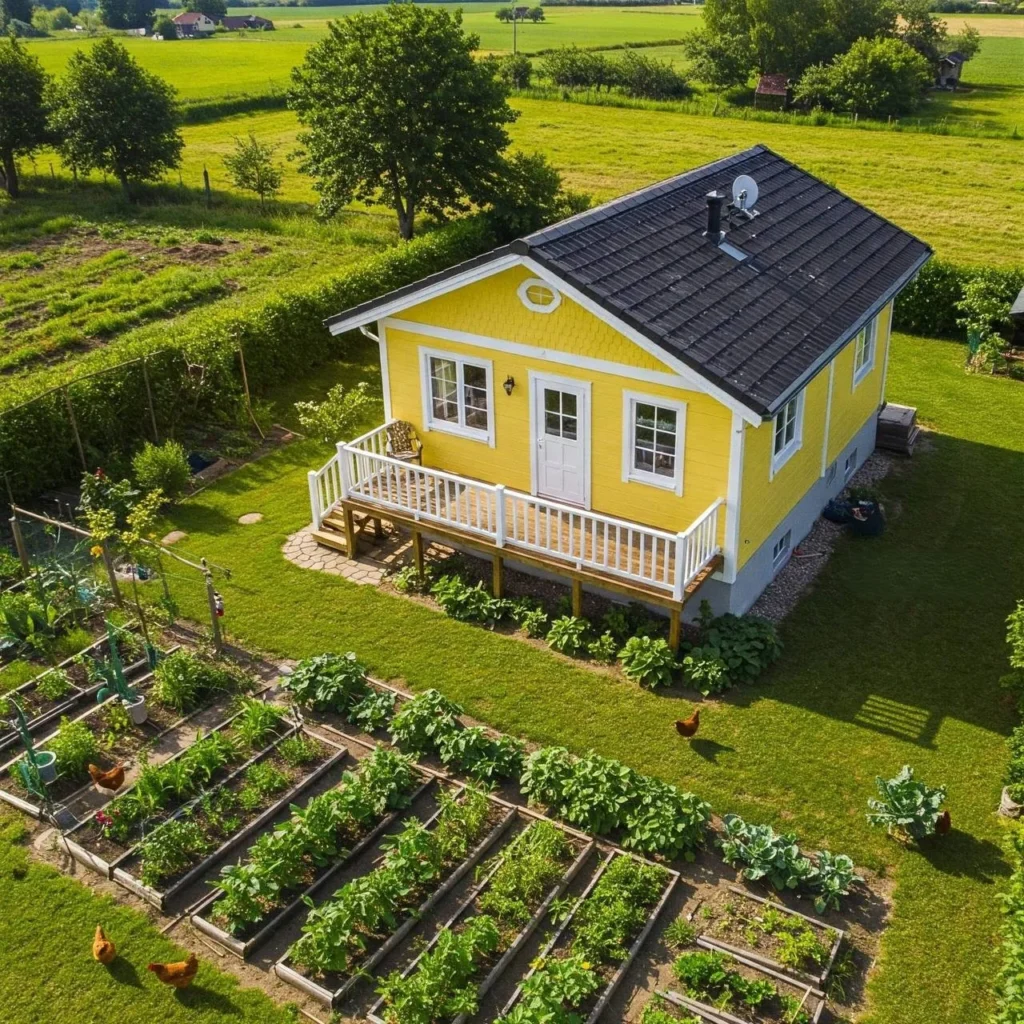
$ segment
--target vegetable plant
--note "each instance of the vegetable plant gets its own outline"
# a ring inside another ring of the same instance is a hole
[[[482,727],[475,727],[452,730],[441,737],[439,751],[442,762],[446,764],[456,764],[461,771],[480,782],[491,784],[518,776],[522,768],[525,755],[525,746],[521,740],[508,736],[490,738]]]
[[[47,747],[55,756],[56,760],[55,764],[57,772],[71,779],[77,779],[85,776],[88,764],[97,760],[99,752],[99,745],[96,737],[85,722],[71,720],[65,717],[61,721],[57,734],[48,741]]]
[[[777,834],[770,825],[754,825],[733,814],[724,816],[725,837],[721,844],[723,858],[732,866],[741,866],[743,878],[753,881],[766,879],[778,890],[795,889],[814,879],[815,870],[810,860],[800,852],[795,835],[790,833]]]
[[[778,996],[775,984],[765,980],[749,980],[729,966],[732,961],[720,952],[692,952],[682,954],[673,964],[673,972],[694,997],[722,1008],[735,1000],[750,1009],[755,1009]]]
[[[181,649],[170,654],[160,662],[154,671],[153,699],[182,713],[197,706],[212,692],[233,688],[233,680],[230,674],[187,650]]]
[[[184,871],[213,848],[213,844],[196,821],[190,815],[167,822],[151,833],[139,846],[138,853],[142,864],[140,877],[144,885],[155,887],[163,881]]]
[[[573,616],[562,616],[554,621],[551,625],[546,638],[548,645],[555,650],[569,656],[577,656],[583,652],[586,646],[586,636],[589,626],[588,622],[584,619]]]
[[[623,839],[623,846],[644,854],[660,853],[671,858],[682,857],[690,862],[694,859],[696,850],[702,845],[711,816],[711,806],[693,794],[681,792],[675,787],[655,779],[640,776],[634,781],[635,791],[625,815],[624,823],[627,833]]]
[[[671,685],[673,672],[676,667],[676,660],[670,647],[664,639],[647,636],[633,636],[627,640],[619,654],[619,659],[625,676],[640,685],[653,689],[662,686]]]
[[[370,695],[371,691],[366,681],[366,667],[357,660],[355,653],[349,652],[343,655],[328,653],[305,659],[298,664],[292,674],[284,678],[284,686],[300,706],[346,714],[357,702]]]
[[[817,913],[823,913],[830,909],[836,910],[840,909],[842,898],[848,894],[852,884],[864,880],[856,875],[853,861],[849,856],[842,854],[833,854],[825,849],[815,854],[816,864],[816,874],[812,886],[815,892],[814,903]]]
[[[52,701],[58,700],[71,691],[72,687],[70,679],[65,671],[61,669],[52,669],[41,677],[37,683],[35,689],[42,697]]]
[[[595,993],[601,985],[601,978],[582,953],[574,953],[562,958],[553,958],[541,964],[532,976],[523,982],[521,996],[511,1013],[501,1019],[495,1024],[575,1024],[581,1019],[576,1015],[565,1012],[576,1008],[589,996]]]
[[[245,773],[245,783],[238,794],[238,802],[243,809],[250,811],[258,807],[270,797],[287,787],[289,778],[269,761],[262,761],[249,766]]]
[[[316,759],[320,751],[320,746],[314,741],[300,734],[295,734],[282,741],[277,747],[277,752],[288,765],[294,768],[310,762]]]
[[[244,697],[240,700],[238,717],[234,720],[232,728],[244,745],[251,749],[255,749],[265,744],[273,735],[285,716],[284,708],[250,697]]]
[[[868,799],[869,812],[866,818],[871,825],[885,826],[890,834],[901,834],[919,840],[935,833],[942,805],[946,797],[946,787],[933,788],[914,778],[914,771],[906,764],[896,776],[888,780],[877,777],[876,784],[880,799]]]
[[[462,707],[449,700],[436,689],[429,689],[409,700],[392,719],[390,729],[392,741],[404,749],[420,754],[437,750],[443,737],[461,727],[457,717],[463,713]]]
[[[395,694],[388,691],[378,691],[372,690],[350,706],[346,714],[348,721],[367,732],[372,733],[386,726],[393,716],[396,700]]]

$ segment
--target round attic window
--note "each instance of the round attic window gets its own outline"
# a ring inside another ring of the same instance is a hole
[[[543,280],[532,278],[522,282],[518,289],[518,295],[520,299],[527,308],[535,312],[548,313],[552,312],[559,306],[561,299],[559,292]]]

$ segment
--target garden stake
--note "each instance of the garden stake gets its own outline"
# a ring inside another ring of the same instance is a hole
[[[21,529],[16,513],[11,516],[9,520],[17,551],[22,566],[23,576],[28,577],[31,573],[31,565]]]

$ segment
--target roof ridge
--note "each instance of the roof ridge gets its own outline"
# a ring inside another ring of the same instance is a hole
[[[520,255],[526,255],[533,246],[553,241],[600,221],[638,204],[659,193],[674,190],[688,180],[703,177],[754,156],[766,153],[779,157],[766,146],[759,143],[753,147],[640,188],[582,212],[548,227],[513,241],[510,246],[512,251]]]

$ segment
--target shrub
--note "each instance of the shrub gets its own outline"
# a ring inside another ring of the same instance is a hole
[[[370,694],[370,688],[366,681],[366,667],[360,663],[352,651],[344,655],[328,653],[305,659],[298,664],[292,674],[284,679],[283,686],[300,706],[346,714],[353,705]]]
[[[617,80],[625,94],[632,97],[656,100],[668,100],[686,97],[691,91],[684,77],[677,72],[669,62],[662,61],[628,48],[616,67]]]
[[[437,690],[432,688],[408,700],[392,720],[390,730],[393,743],[414,753],[424,753],[438,750],[443,739],[452,732],[461,728],[457,717],[463,713],[462,707],[449,700]]]
[[[1024,600],[1018,600],[1015,609],[1007,618],[1007,643],[1010,648],[1009,661],[1011,668],[1024,670]]]
[[[547,635],[549,628],[549,622],[547,614],[542,609],[538,608],[525,612],[519,624],[530,638],[539,639]]]
[[[393,584],[401,593],[413,593],[420,594],[427,593],[430,589],[432,581],[432,569],[425,565],[422,573],[413,565],[407,565],[398,571],[391,580]]]
[[[718,649],[710,647],[695,647],[682,659],[682,669],[688,682],[706,696],[724,691],[730,687],[731,683],[726,664]]]
[[[319,403],[304,401],[296,402],[295,407],[301,426],[311,435],[326,443],[334,444],[340,441],[350,440],[356,430],[367,421],[379,406],[379,399],[372,395],[368,382],[360,382],[347,390],[343,384],[336,384],[328,391],[324,400]]]
[[[554,84],[564,88],[592,88],[598,90],[604,85],[608,90],[616,80],[616,68],[601,54],[579,48],[574,45],[554,50],[543,58],[540,65],[540,73]]]
[[[620,647],[633,636],[655,636],[660,628],[660,623],[652,617],[644,606],[637,602],[630,602],[627,606],[615,605],[604,616],[601,624],[603,632],[610,632]]]
[[[57,772],[71,779],[77,779],[86,775],[87,765],[97,759],[99,754],[99,746],[96,738],[85,722],[62,718],[57,734],[47,742],[47,748],[55,755]]]
[[[549,646],[563,654],[570,656],[577,656],[582,653],[586,646],[586,636],[588,629],[588,622],[584,619],[572,616],[564,616],[555,620],[548,631],[546,639]]]
[[[153,24],[153,35],[159,35],[166,41],[172,41],[177,40],[176,28],[173,21],[169,16],[164,14],[157,17]]]
[[[158,446],[147,441],[142,449],[132,458],[132,466],[135,479],[141,489],[146,492],[158,489],[169,499],[177,498],[186,489],[191,476],[191,472],[184,447],[177,441],[169,440]]]
[[[881,799],[868,799],[870,811],[867,816],[868,822],[876,826],[885,826],[890,834],[905,834],[914,839],[919,840],[935,833],[937,823],[946,794],[946,787],[931,788],[921,781],[915,779],[911,766],[905,765],[896,776],[888,780],[876,777],[876,785]]]
[[[645,636],[632,636],[619,653],[619,658],[623,672],[629,679],[651,689],[661,686],[671,685],[673,672],[677,666],[672,650],[664,639]]]
[[[513,55],[507,54],[498,60],[498,77],[511,88],[518,90],[528,88],[531,82],[533,68],[531,60],[524,55],[520,54]]]
[[[738,616],[726,614],[712,620],[701,636],[702,645],[718,650],[731,682],[754,682],[773,663],[781,656],[782,647],[775,626],[767,620],[752,616]]]
[[[443,575],[431,588],[430,592],[435,599],[448,616],[459,621],[487,624],[493,624],[501,619],[505,610],[505,603],[495,598],[484,589],[481,582],[472,587],[458,575]]]
[[[1024,975],[1024,829],[1018,824],[1013,827],[1007,842],[1012,870],[1006,891],[998,895],[1004,916],[1002,928],[1002,962],[997,977],[995,989],[997,1004],[995,1015],[991,1019],[993,1024],[1021,1024],[1021,979]]]
[[[609,664],[613,663],[616,659],[618,648],[618,644],[610,632],[606,632],[587,645],[587,652],[593,660]]]

